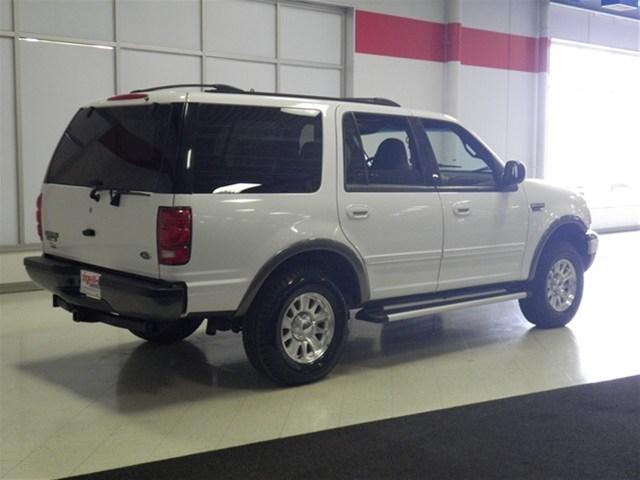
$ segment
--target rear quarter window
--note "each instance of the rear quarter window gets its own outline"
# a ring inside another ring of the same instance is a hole
[[[192,135],[189,141],[188,166],[191,170],[194,193],[228,194],[233,193],[308,193],[316,191],[320,187],[322,160],[322,113],[315,110],[291,108],[198,104],[189,123]]]

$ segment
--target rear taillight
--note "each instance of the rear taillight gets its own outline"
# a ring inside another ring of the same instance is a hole
[[[183,265],[189,262],[191,250],[192,222],[192,215],[190,207],[159,207],[157,219],[157,239],[158,257],[160,265]]]
[[[37,233],[41,240],[43,239],[42,228],[42,194],[38,194],[40,195],[37,197],[36,206],[36,213]]]

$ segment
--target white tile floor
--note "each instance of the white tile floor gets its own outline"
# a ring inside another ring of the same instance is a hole
[[[587,273],[583,305],[569,328],[552,331],[535,330],[523,319],[515,302],[473,309],[425,319],[382,326],[354,321],[343,359],[330,378],[310,386],[278,390],[253,370],[243,356],[240,336],[228,333],[209,338],[200,330],[188,342],[160,348],[144,344],[125,331],[102,325],[73,324],[68,313],[50,307],[50,296],[43,292],[0,295],[0,478],[54,478],[352,424],[640,373],[638,294],[640,232],[602,236],[601,249],[594,268]]]

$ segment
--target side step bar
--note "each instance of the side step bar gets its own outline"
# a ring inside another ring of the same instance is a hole
[[[435,305],[425,306],[416,306],[410,309],[400,309],[396,308],[387,312],[386,309],[367,310],[365,309],[359,311],[356,315],[356,319],[378,323],[384,323],[412,319],[459,309],[474,307],[507,301],[525,298],[528,296],[527,292],[516,292],[504,294],[464,300],[451,301],[447,303],[441,302]]]

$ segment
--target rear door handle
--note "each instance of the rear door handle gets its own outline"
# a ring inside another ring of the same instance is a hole
[[[365,219],[369,217],[369,208],[367,205],[359,204],[351,204],[346,207],[347,216],[351,219],[358,220]]]
[[[454,203],[452,206],[453,211],[455,215],[462,216],[466,216],[470,215],[471,211],[471,202],[467,200],[463,200],[465,201],[459,201]]]

